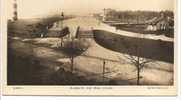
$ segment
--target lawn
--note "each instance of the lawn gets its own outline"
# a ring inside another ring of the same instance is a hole
[[[137,45],[140,49],[141,54],[140,52],[141,57],[153,59],[163,61],[169,62],[173,63],[173,57],[174,51],[173,46],[173,42],[164,41],[160,40],[155,40],[143,38],[130,37],[117,34],[112,33],[107,31],[99,30],[94,30],[94,33],[95,41],[102,46],[106,48],[117,52],[129,54],[137,56],[136,47]]]

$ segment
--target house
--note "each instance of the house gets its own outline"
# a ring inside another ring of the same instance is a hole
[[[147,26],[146,30],[152,31],[163,30],[161,31],[166,30],[173,29],[174,25],[174,20],[168,16],[164,16],[162,13],[161,17],[157,18],[159,17],[154,17],[154,18],[146,22]]]
[[[111,21],[116,19],[116,16],[115,16],[117,12],[115,12],[117,11],[109,8],[107,9],[102,10],[104,11],[102,17],[102,21]]]

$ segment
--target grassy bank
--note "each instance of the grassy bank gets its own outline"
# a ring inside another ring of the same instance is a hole
[[[48,67],[42,66],[39,61],[34,59],[35,58],[29,57],[18,56],[14,54],[13,54],[11,50],[9,50],[8,57],[8,85],[86,85],[103,84],[101,83],[96,83],[95,81],[91,80],[87,80],[86,77],[81,76],[77,76],[77,75],[72,73],[68,71],[66,71],[62,68],[60,68],[56,70],[52,68]]]
[[[8,72],[7,75],[8,75],[7,79],[8,85],[120,85],[119,81],[121,80],[114,79],[104,82],[93,80],[88,79],[86,76],[79,76],[75,73],[71,73],[70,71],[67,71],[62,68],[60,68],[56,70],[52,68],[48,67],[42,66],[39,61],[31,57],[26,57],[14,55],[11,51],[12,50],[9,50],[8,57],[8,69],[7,67]],[[128,83],[130,82],[125,80],[120,83],[123,85],[130,84],[135,85],[131,83]],[[126,84],[123,84],[124,83]]]
[[[157,60],[164,61],[168,62],[173,63],[173,57],[174,53],[173,42],[169,42],[158,40],[154,40],[142,38],[127,37],[127,36],[120,35],[105,31],[101,30],[94,30],[94,35],[96,42],[102,46],[111,50],[115,51],[132,55],[137,56],[137,52],[136,48],[139,48],[139,50],[141,57]]]
[[[39,47],[37,43],[36,45],[29,41],[28,43],[24,43],[19,41],[10,41],[9,39],[8,52],[8,68],[7,66],[8,74],[8,85],[115,85],[119,84],[116,81],[112,80],[104,82],[101,80],[97,80],[100,79],[100,76],[94,76],[94,74],[89,72],[85,72],[84,70],[80,70],[78,65],[75,64],[73,74],[70,70],[71,66],[70,62],[56,61],[58,60],[65,59],[63,58],[68,59],[65,55],[70,54],[71,51],[59,49],[53,49],[53,48],[50,50],[54,50],[54,54],[56,51],[56,55],[54,55],[50,56],[50,52],[52,55],[53,51],[46,51],[47,48],[48,50],[49,45],[43,46],[42,48],[42,43]],[[39,48],[44,51],[43,55],[38,53],[37,49],[34,48]],[[64,56],[57,56],[62,53],[64,54]],[[82,65],[86,67],[88,66]],[[81,63],[80,61],[79,64]]]

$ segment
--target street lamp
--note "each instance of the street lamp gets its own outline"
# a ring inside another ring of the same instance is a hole
[[[13,19],[14,21],[18,20],[18,16],[17,7],[17,0],[14,0],[14,2],[13,6],[14,10],[13,15],[14,13]]]
[[[64,17],[64,13],[62,11],[61,16],[61,29],[63,29],[63,23]],[[61,37],[61,47],[63,47],[63,37]]]
[[[62,11],[61,16],[61,27],[63,30],[63,23],[64,17],[64,13]]]

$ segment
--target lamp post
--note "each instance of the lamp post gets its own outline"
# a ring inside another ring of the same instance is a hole
[[[104,83],[105,80],[105,65],[106,63],[104,58],[103,63],[103,68],[102,79]]]
[[[61,16],[61,28],[63,28],[63,23],[64,17],[64,13],[62,11]]]
[[[62,11],[61,16],[61,29],[63,29],[63,23],[64,17],[64,13]],[[63,37],[61,37],[61,47],[63,47]]]
[[[17,4],[17,0],[14,0],[13,6],[14,10],[13,15],[14,13],[13,19],[14,21],[18,20],[18,17],[17,6],[18,8]]]

